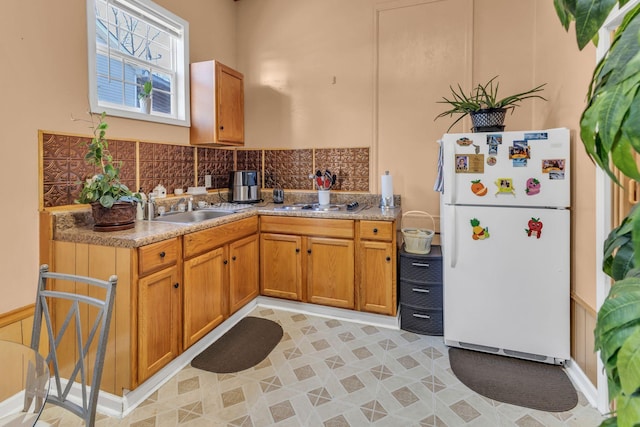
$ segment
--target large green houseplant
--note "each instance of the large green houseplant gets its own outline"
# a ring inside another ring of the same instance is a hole
[[[605,242],[603,270],[615,280],[610,292],[598,312],[595,330],[595,345],[600,354],[608,378],[609,398],[616,405],[611,417],[603,422],[602,426],[640,426],[640,276],[636,267],[640,265],[640,210],[636,205],[619,227],[612,231]],[[640,180],[640,175],[634,159],[634,153],[640,153],[640,4],[627,12],[616,32],[608,53],[596,66],[588,92],[588,104],[581,118],[580,133],[583,144],[588,154],[615,182],[619,184],[612,167],[619,169],[623,174],[635,180]],[[578,45],[580,49],[596,38],[599,30],[615,5],[624,6],[629,0],[554,0],[557,14],[565,28],[574,20]]]
[[[461,114],[451,125],[447,131],[467,115],[471,116],[475,131],[494,130],[502,130],[493,127],[502,127],[507,110],[517,108],[523,100],[533,98],[546,99],[537,93],[543,90],[544,84],[535,87],[529,90],[504,97],[498,98],[499,83],[495,80],[499,77],[495,76],[486,83],[477,85],[467,94],[458,83],[457,89],[450,86],[451,94],[450,98],[444,97],[439,103],[449,104],[449,109],[439,114],[436,118]]]
[[[95,224],[94,229],[98,231],[112,231],[133,228],[136,214],[137,203],[141,202],[140,196],[134,193],[124,184],[120,182],[120,164],[114,164],[112,156],[109,151],[106,136],[106,130],[108,126],[104,119],[107,114],[103,113],[98,116],[98,123],[94,124],[94,116],[91,115],[92,121],[93,137],[86,145],[85,163],[95,167],[98,172],[93,176],[85,180],[76,203],[91,204]]]

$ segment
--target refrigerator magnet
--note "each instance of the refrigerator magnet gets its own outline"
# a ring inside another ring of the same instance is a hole
[[[472,239],[475,240],[482,240],[486,239],[490,237],[487,227],[483,227],[480,225],[480,221],[476,218],[470,219],[470,223],[472,227]]]
[[[527,179],[525,193],[529,196],[531,196],[536,195],[540,193],[541,185],[540,181],[535,178],[531,178]]]
[[[515,167],[526,167],[527,165],[527,159],[525,158],[514,158],[516,159],[512,159],[512,166]]]
[[[471,191],[477,196],[481,196],[479,197],[485,196],[488,192],[488,190],[481,181],[480,179],[476,180],[471,181]]]
[[[497,163],[497,159],[496,156],[488,156],[486,161],[487,165],[492,166],[493,166]]]
[[[455,154],[455,169],[456,173],[484,173],[484,154]]]
[[[527,141],[522,140],[520,141],[513,141],[513,145],[509,147],[509,159],[530,159],[530,148]]]
[[[542,172],[549,174],[549,179],[555,180],[559,180],[564,179],[565,165],[565,159],[542,159]]]
[[[490,145],[498,145],[502,144],[502,135],[500,134],[488,134],[487,137],[487,144]]]
[[[539,218],[536,218],[532,217],[528,222],[528,227],[530,228],[525,229],[525,231],[529,237],[534,236],[539,239],[541,236],[543,225]]]
[[[546,132],[531,132],[529,133],[525,133],[524,135],[524,139],[529,140],[544,140],[548,139],[548,133]]]
[[[471,145],[473,141],[470,139],[466,137],[462,137],[458,139],[457,138],[456,143],[461,146],[466,146]]]
[[[515,189],[513,186],[513,182],[512,178],[498,178],[495,182],[497,189],[496,196],[500,194],[512,194],[515,198]]]

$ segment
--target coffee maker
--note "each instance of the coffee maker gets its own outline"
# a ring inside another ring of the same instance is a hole
[[[255,203],[260,201],[260,188],[258,184],[258,172],[254,170],[243,170],[241,171],[232,171],[230,174],[229,186],[230,194],[229,200],[233,203]]]

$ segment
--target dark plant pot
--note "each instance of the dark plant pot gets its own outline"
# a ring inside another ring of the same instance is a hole
[[[102,232],[111,231],[116,231],[130,229],[135,226],[135,222],[137,207],[135,202],[117,202],[110,208],[105,208],[98,202],[91,203],[94,225],[93,230]]]
[[[507,109],[502,108],[500,109],[487,109],[479,110],[470,114],[473,125],[473,132],[502,131],[504,130],[504,122]]]

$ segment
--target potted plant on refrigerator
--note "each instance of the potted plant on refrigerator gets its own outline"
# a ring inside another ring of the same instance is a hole
[[[139,103],[140,111],[150,115],[151,107],[151,102],[152,82],[149,80],[143,84],[141,91],[138,94]]]
[[[99,117],[97,125],[92,125],[93,135],[91,141],[86,143],[87,151],[85,155],[86,163],[95,167],[98,172],[90,178],[87,178],[84,182],[76,203],[85,203],[91,205],[95,231],[114,231],[134,228],[137,209],[137,203],[141,202],[140,196],[129,190],[127,186],[120,182],[120,170],[121,164],[114,164],[112,156],[108,149],[108,142],[105,135],[108,126],[104,119],[106,115],[104,111]]]
[[[615,402],[614,416],[603,422],[601,426],[636,426],[640,424],[640,269],[640,210],[636,205],[618,227],[611,231],[604,245],[604,262],[603,269],[614,281],[609,294],[598,311],[595,329],[595,348],[599,351],[607,376],[610,401]],[[589,87],[587,107],[582,114],[580,124],[580,134],[585,150],[594,161],[615,182],[620,184],[613,172],[611,164],[632,180],[640,181],[640,174],[633,155],[640,152],[640,76],[637,66],[640,55],[640,3],[629,9],[616,32],[609,51],[597,65]],[[629,0],[594,0],[587,2],[577,2],[573,0],[555,0],[557,15],[567,31],[571,21],[576,20],[577,46],[581,49],[597,37],[597,33],[616,4],[622,8]]]
[[[499,83],[495,80],[499,77],[495,76],[485,84],[479,84],[467,94],[459,83],[456,89],[450,86],[451,98],[444,97],[439,103],[448,104],[451,108],[439,114],[436,119],[447,116],[451,117],[455,114],[461,115],[452,123],[447,132],[457,123],[468,114],[471,118],[474,132],[500,131],[504,130],[504,122],[508,109],[512,112],[524,99],[538,98],[546,101],[546,99],[537,93],[542,91],[545,84],[539,85],[530,90],[501,98],[498,98]]]

